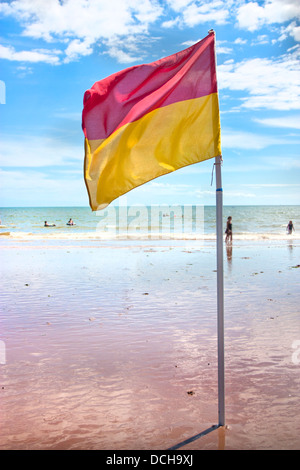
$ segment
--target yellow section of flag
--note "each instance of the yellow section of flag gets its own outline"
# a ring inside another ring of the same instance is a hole
[[[120,128],[106,139],[86,141],[85,178],[90,200],[90,204],[93,210],[103,209],[112,201],[121,195],[153,179],[188,165],[221,155],[220,128],[218,95],[215,93],[210,95],[195,99],[182,101],[168,106],[156,109],[135,122],[129,123]]]

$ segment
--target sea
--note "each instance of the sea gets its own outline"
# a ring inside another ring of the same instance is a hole
[[[147,206],[138,205],[132,206],[110,205],[105,209],[93,212],[89,207],[20,207],[0,208],[0,239],[19,239],[23,240],[38,239],[82,239],[108,240],[119,239],[153,239],[157,238],[187,240],[216,240],[216,206],[186,205],[163,205]],[[300,205],[270,205],[240,206],[223,206],[223,227],[225,232],[227,217],[232,216],[233,236],[233,241],[263,240],[300,240]],[[295,230],[291,235],[287,235],[286,226],[291,219]],[[74,221],[74,225],[67,225],[70,218]],[[45,221],[53,227],[45,227]]]

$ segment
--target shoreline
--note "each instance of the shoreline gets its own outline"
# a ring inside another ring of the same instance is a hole
[[[216,241],[216,234],[175,233],[169,232],[158,233],[144,232],[132,233],[122,232],[124,233],[88,231],[90,232],[71,232],[41,233],[24,232],[16,231],[7,232],[0,232],[0,242],[11,241],[54,241],[59,240],[74,241],[97,241],[110,242],[127,241],[146,242],[151,241],[182,242],[200,242],[207,243]],[[300,242],[300,233],[289,235],[285,234],[263,233],[234,233],[232,243],[263,242],[278,242],[287,243]],[[225,243],[225,233],[223,237]]]

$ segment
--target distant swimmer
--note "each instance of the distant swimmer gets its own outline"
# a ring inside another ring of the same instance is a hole
[[[75,224],[74,224],[73,220],[70,218],[66,225],[77,225]]]
[[[46,220],[44,223],[44,227],[54,227],[57,225],[53,224],[48,224],[48,223]]]
[[[293,231],[295,231],[293,224],[292,220],[291,222],[290,220],[286,228],[286,230],[288,234],[292,234]]]

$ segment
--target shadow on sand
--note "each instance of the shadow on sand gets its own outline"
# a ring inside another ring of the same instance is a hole
[[[166,450],[175,450],[180,448],[195,441],[204,436],[214,431],[219,430],[218,437],[218,449],[220,450],[224,450],[225,448],[225,426],[214,425],[200,433],[193,436],[173,446]]]

